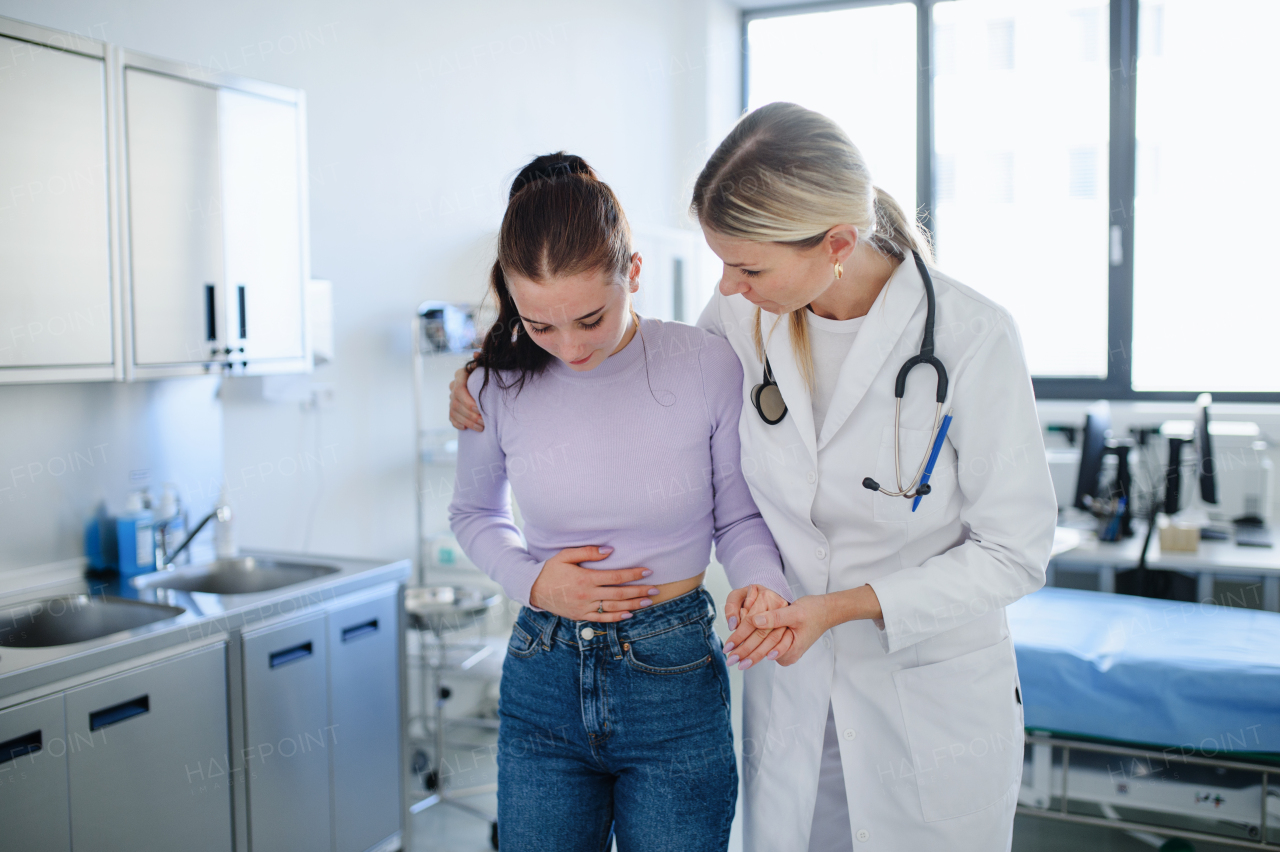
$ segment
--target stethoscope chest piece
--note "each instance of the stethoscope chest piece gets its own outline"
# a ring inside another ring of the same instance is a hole
[[[764,374],[762,383],[755,385],[751,392],[751,401],[765,423],[769,425],[775,425],[783,420],[787,413],[787,408],[779,387],[774,379],[770,365],[766,356]]]

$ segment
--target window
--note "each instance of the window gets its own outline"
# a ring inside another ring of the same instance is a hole
[[[988,69],[993,70],[1014,70],[1014,21],[1010,19],[986,20]]]
[[[949,72],[937,67],[933,78],[936,163],[946,158],[955,172],[953,192],[935,192],[934,230],[939,268],[1008,308],[1018,322],[1030,367],[1034,375],[1104,378],[1107,374],[1108,232],[1106,192],[1099,191],[1098,174],[1105,174],[1108,134],[1108,67],[1097,50],[1092,61],[1084,61],[1084,30],[1105,20],[1095,0],[1038,0],[1013,4],[1004,0],[962,0],[933,6],[934,31],[945,28],[956,38]]]
[[[1277,353],[1275,323],[1280,314],[1280,275],[1272,258],[1275,235],[1280,229],[1280,166],[1277,162],[1276,139],[1280,124],[1274,85],[1280,81],[1272,52],[1280,22],[1280,4],[1272,0],[1167,0],[1144,5],[1140,23],[1137,101],[1137,189],[1134,218],[1133,327],[1133,388],[1142,391],[1280,391],[1280,357]]]
[[[1104,7],[1099,5],[1086,8],[1073,10],[1070,14],[1074,24],[1074,35],[1077,41],[1078,60],[1086,63],[1097,62],[1103,58],[1103,48],[1106,42]]]
[[[906,205],[913,197],[934,234],[940,268],[1008,308],[1018,322],[1039,397],[1190,399],[1203,390],[1223,401],[1280,401],[1280,360],[1274,353],[1272,326],[1280,315],[1280,274],[1270,257],[1271,235],[1280,230],[1280,160],[1273,148],[1280,122],[1274,94],[1280,75],[1270,50],[1280,26],[1280,1],[1256,0],[852,0],[846,8],[792,11],[784,7],[743,12],[746,46],[744,107],[788,99],[825,113],[846,128],[880,184]],[[920,44],[930,47],[931,62],[916,63]],[[916,103],[933,106],[918,121]]]
[[[956,192],[955,161],[953,156],[940,154],[935,157],[935,172],[934,177],[936,202],[954,201]]]
[[[897,4],[750,19],[746,27],[749,86],[748,110],[774,101],[790,101],[822,113],[839,123],[862,153],[872,171],[873,181],[909,209],[916,201],[917,24],[914,4]]]

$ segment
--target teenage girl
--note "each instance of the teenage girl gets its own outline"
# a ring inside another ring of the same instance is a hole
[[[725,850],[738,794],[726,661],[712,626],[716,608],[702,584],[712,544],[732,583],[761,612],[785,606],[791,600],[777,548],[751,497],[740,467],[741,364],[726,340],[696,327],[638,317],[630,307],[643,261],[632,249],[628,224],[614,193],[579,157],[557,154],[537,158],[521,171],[512,187],[489,283],[499,311],[466,383],[489,428],[460,432],[457,484],[451,508],[451,525],[467,555],[522,603],[503,668],[500,701],[498,828],[502,850],[606,851],[614,834],[620,850]],[[753,651],[776,657],[790,650],[790,630],[764,631]],[[512,491],[523,513],[523,530],[513,522]]]

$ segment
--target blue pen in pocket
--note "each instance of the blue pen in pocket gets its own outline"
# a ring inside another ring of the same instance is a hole
[[[928,483],[947,434],[952,418],[950,410],[942,421],[919,485],[922,486]],[[916,511],[924,494],[918,494],[913,498],[912,513]]]

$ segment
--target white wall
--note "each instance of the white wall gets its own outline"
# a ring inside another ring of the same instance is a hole
[[[264,401],[260,379],[234,379],[222,385],[226,477],[236,506],[243,545],[399,558],[413,553],[414,485],[409,323],[416,305],[426,298],[479,299],[510,179],[529,157],[563,148],[584,156],[617,191],[633,223],[687,228],[688,190],[706,155],[734,119],[738,102],[737,12],[722,0],[487,0],[483,2],[284,2],[277,0],[154,3],[141,0],[0,0],[0,15],[99,38],[129,48],[304,89],[308,98],[313,276],[333,280],[337,362],[317,369],[310,381],[332,385],[334,404],[310,411],[295,403]],[[448,368],[440,363],[434,392],[443,396]],[[448,494],[434,495],[440,527]],[[435,414],[445,426],[443,404]]]
[[[31,385],[0,385],[0,571],[29,567],[83,556],[83,527],[103,500],[114,513],[122,510],[127,492],[148,484],[156,496],[163,482],[174,482],[188,503],[194,519],[214,506],[222,476],[223,410],[215,396],[218,382],[213,377],[132,384],[102,383]]]

